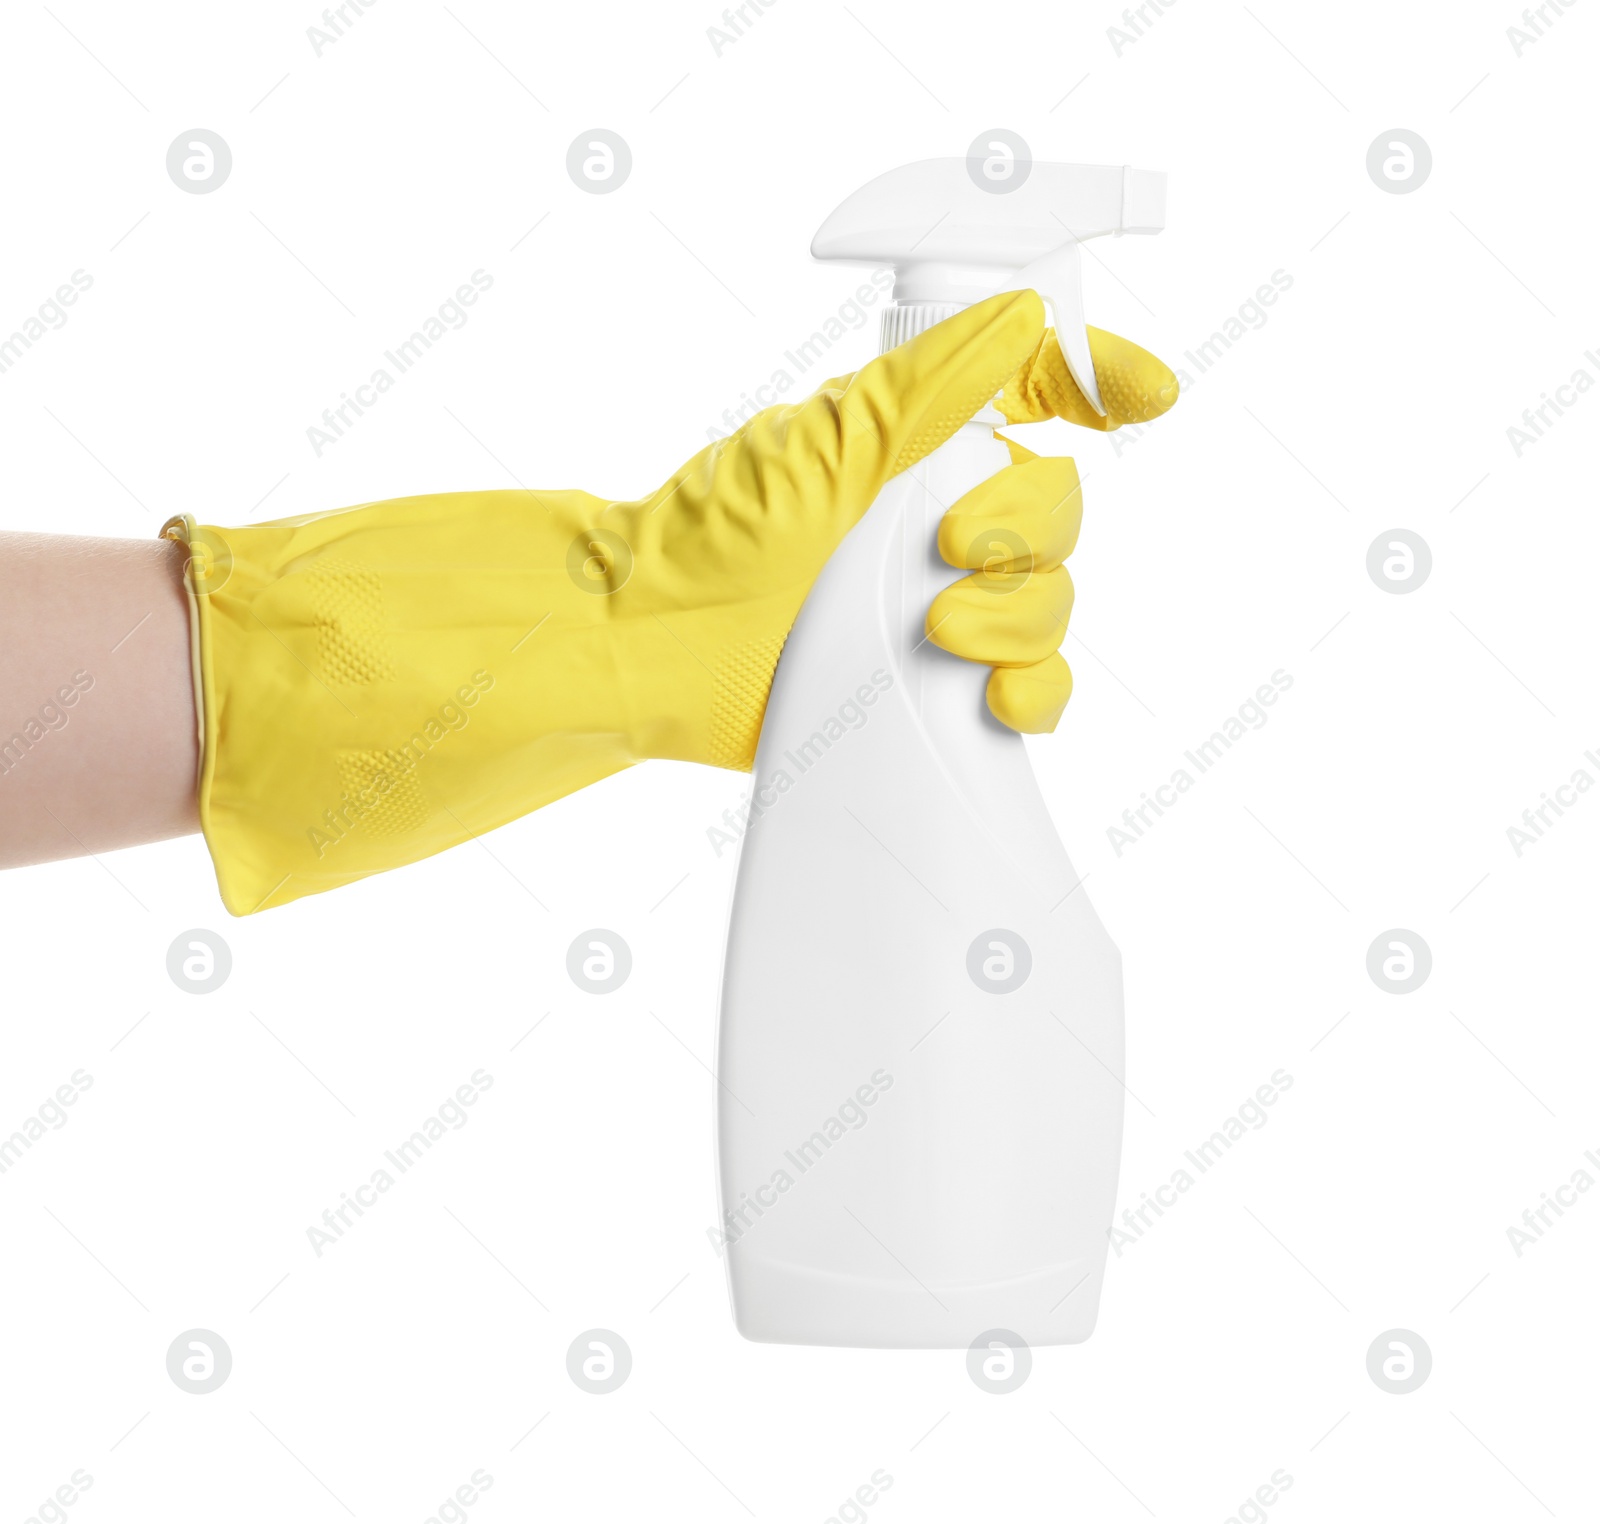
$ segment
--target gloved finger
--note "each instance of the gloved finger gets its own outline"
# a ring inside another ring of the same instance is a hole
[[[1033,734],[1049,733],[1054,730],[1071,696],[1073,681],[1068,665],[1057,651],[1039,663],[1025,667],[998,667],[991,673],[986,692],[989,708],[996,718],[1013,730]]]
[[[1058,566],[1073,550],[1081,524],[1081,489],[1076,465],[1070,458],[1037,456],[1022,464],[1003,469],[960,498],[944,515],[939,526],[938,543],[941,556],[949,565],[994,573],[1045,570]]]
[[[1027,290],[997,295],[972,306],[875,359],[854,374],[842,389],[824,388],[777,423],[784,430],[783,455],[797,468],[821,469],[862,497],[862,512],[885,481],[930,454],[987,403],[1039,344],[1044,328],[1044,308],[1036,293]]]
[[[978,572],[943,589],[931,603],[926,619],[927,638],[936,645],[967,660],[993,666],[1030,666],[1044,660],[1060,646],[1073,603],[1074,588],[1065,567],[1042,572]]]
[[[1153,354],[1119,336],[1089,326],[1087,331],[1095,376],[1106,411],[1105,417],[1096,413],[1071,376],[1054,329],[1046,330],[1035,350],[1007,382],[998,407],[1009,423],[1036,422],[1058,417],[1075,424],[1102,431],[1113,430],[1131,422],[1148,422],[1168,410],[1177,399],[1179,388],[1173,372]]]
[[[829,551],[866,511],[888,480],[938,447],[998,393],[1006,380],[1038,346],[1044,330],[1044,307],[1036,293],[1028,290],[1000,294],[966,309],[872,361],[857,372],[832,379],[802,403],[769,407],[748,420],[734,435],[702,450],[638,507],[634,525],[648,541],[667,538],[685,529],[698,533],[713,515],[731,519],[729,544],[763,547],[775,573],[784,568],[806,581],[816,567],[796,561],[783,542],[788,534]],[[634,545],[635,554],[646,555],[651,545]]]

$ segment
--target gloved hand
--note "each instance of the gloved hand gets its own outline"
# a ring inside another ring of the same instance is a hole
[[[927,614],[928,639],[952,653],[993,667],[985,695],[992,713],[1013,730],[1032,733],[1053,731],[1071,695],[1073,675],[1059,651],[1075,596],[1072,582],[1062,563],[1075,546],[1081,522],[1081,496],[1075,463],[1067,457],[1040,457],[1007,439],[1013,464],[966,494],[942,516],[939,534],[939,552],[950,565],[976,570],[937,595]],[[1179,386],[1171,371],[1147,351],[1118,336],[1092,327],[1086,329],[1105,415],[1097,414],[1072,378],[1054,330],[1043,331],[1035,348],[1009,379],[996,405],[1009,424],[1040,422],[1054,417],[1102,431],[1153,419],[1175,403]]]
[[[495,491],[400,499],[241,528],[218,529],[177,518],[162,533],[188,543],[203,756],[198,808],[227,909],[242,915],[434,854],[648,757],[750,769],[776,661],[812,581],[888,479],[930,454],[997,393],[1013,422],[1056,415],[1104,427],[1154,417],[1176,400],[1172,373],[1135,345],[1091,331],[1097,378],[1111,417],[1101,421],[1078,394],[1031,290],[981,302],[794,405],[770,408],[692,459],[651,495],[615,503],[581,492]],[[1064,567],[1080,521],[1073,463],[1014,452],[1015,463],[953,504],[939,537],[947,561],[966,567],[973,544],[993,535],[1007,552],[936,598],[928,618],[931,640],[960,656],[995,666],[988,693],[994,713],[1016,729],[1053,729],[1071,685],[1057,649],[1073,593]]]

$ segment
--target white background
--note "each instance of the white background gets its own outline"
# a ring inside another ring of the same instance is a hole
[[[5,875],[0,1134],[19,1126],[78,1068],[94,1085],[0,1181],[0,1520],[25,1519],[79,1467],[94,1479],[65,1515],[86,1521],[424,1519],[478,1468],[494,1477],[466,1517],[825,1521],[878,1469],[894,1483],[856,1515],[886,1524],[996,1516],[1225,1521],[1278,1469],[1294,1481],[1252,1520],[1593,1518],[1596,1192],[1517,1257],[1505,1231],[1597,1151],[1593,866],[1600,798],[1590,792],[1519,858],[1506,831],[1600,747],[1593,664],[1596,394],[1517,456],[1506,430],[1581,367],[1600,380],[1592,215],[1595,10],[1578,4],[1517,54],[1514,4],[1175,4],[1117,51],[1112,4],[944,10],[906,0],[781,0],[717,53],[711,0],[557,7],[381,0],[318,57],[312,4],[60,4],[6,11],[0,329],[10,332],[78,268],[94,278],[67,321],[0,378],[5,526],[147,537],[173,512],[224,525],[405,493],[518,484],[632,496],[656,484],[849,295],[855,276],[808,261],[815,225],[870,175],[1008,127],[1045,157],[1168,169],[1169,231],[1093,247],[1088,311],[1188,371],[1192,391],[1130,448],[1051,424],[1045,447],[1074,450],[1087,484],[1070,657],[1079,686],[1059,734],[1029,744],[1063,837],[1126,961],[1131,1092],[1120,1201],[1133,1207],[1279,1067],[1295,1080],[1262,1126],[1110,1266],[1098,1332],[1085,1346],[1038,1351],[1028,1384],[1001,1398],[976,1389],[961,1354],[794,1349],[740,1341],[711,1248],[714,1001],[733,862],[705,833],[743,791],[739,775],[653,764],[430,862],[238,923],[220,909],[200,839]],[[479,267],[495,281],[470,318],[320,459],[305,429]],[[470,1118],[320,1259],[305,1232],[478,1067],[494,1077]],[[1106,831],[1280,667],[1294,680],[1270,717],[1120,857]],[[568,143],[597,125],[625,136],[635,167],[615,194],[583,195],[564,170]],[[569,1342],[598,1325],[628,1340],[634,1373],[607,1397],[579,1392],[564,1369]],[[223,135],[235,164],[214,194],[183,195],[165,173],[167,145],[196,125]],[[566,946],[593,925],[627,938],[633,977],[602,999],[567,980]],[[223,934],[235,965],[216,994],[181,993],[165,972],[168,945],[195,926]],[[1423,135],[1435,164],[1413,194],[1384,194],[1366,172],[1368,145],[1395,126]],[[1385,994],[1366,973],[1368,945],[1392,927],[1426,939],[1434,969],[1415,994]],[[197,1326],[228,1341],[234,1372],[204,1398],[168,1380],[167,1345]],[[1380,1390],[1365,1370],[1371,1341],[1398,1327],[1427,1341],[1433,1374],[1409,1396]],[[1428,582],[1397,596],[1368,577],[1368,545],[1399,526],[1431,546]],[[1293,286],[1205,376],[1184,360],[1280,269]],[[840,371],[872,353],[876,316],[838,349]]]

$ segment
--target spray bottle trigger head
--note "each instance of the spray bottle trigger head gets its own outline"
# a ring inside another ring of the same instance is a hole
[[[1033,288],[1052,308],[1057,338],[1069,371],[1080,390],[1098,415],[1104,417],[1106,413],[1099,391],[1090,349],[1082,293],[1081,249],[1077,238],[1069,238],[1065,243],[1021,270],[1011,284],[1016,288]]]

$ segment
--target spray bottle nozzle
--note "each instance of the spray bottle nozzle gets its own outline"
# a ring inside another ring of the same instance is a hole
[[[961,158],[927,159],[888,172],[853,193],[835,209],[815,235],[810,251],[817,259],[893,266],[896,302],[923,306],[930,325],[954,306],[973,303],[997,291],[1032,287],[1050,304],[1064,358],[1081,391],[1101,416],[1104,412],[1090,356],[1082,299],[1080,243],[1093,236],[1159,232],[1165,224],[1166,174],[1127,167],[1037,163],[1002,184],[981,184]],[[896,343],[917,331],[917,323],[902,321],[893,328]]]

